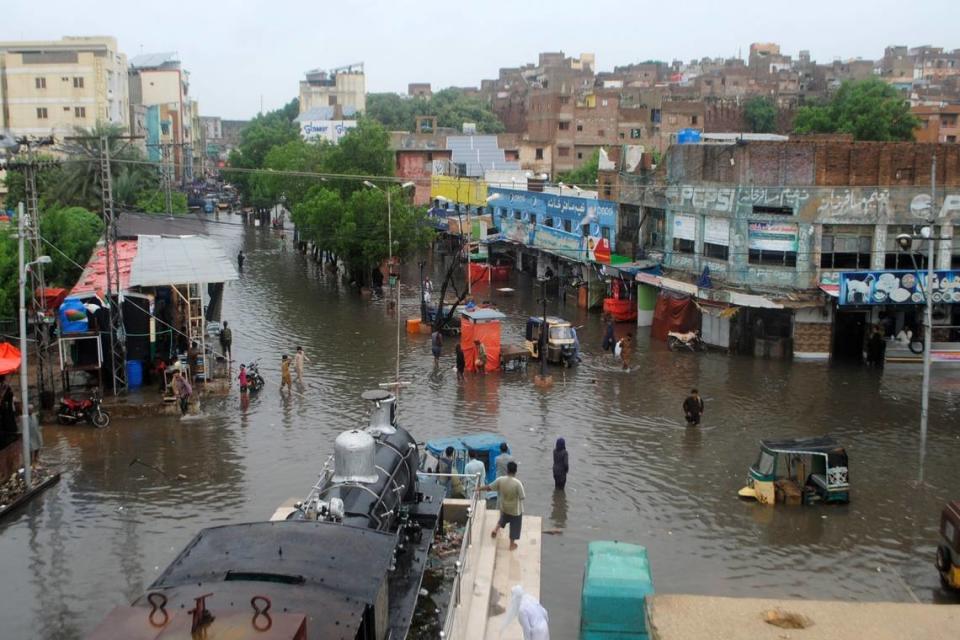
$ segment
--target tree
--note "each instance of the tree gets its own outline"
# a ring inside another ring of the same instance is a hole
[[[764,96],[754,96],[747,100],[744,106],[743,117],[747,127],[752,133],[771,133],[775,131],[777,122],[777,108],[773,101]]]
[[[135,211],[147,213],[166,213],[166,199],[165,194],[162,190],[142,191],[133,207]],[[189,213],[187,194],[174,190],[171,194],[171,213],[178,215]]]
[[[882,141],[913,140],[915,130],[921,123],[910,111],[910,105],[896,89],[877,78],[860,81],[845,81],[828,104],[800,107],[794,121],[794,131],[799,134],[818,133],[851,133],[856,140]]]
[[[50,249],[51,264],[45,267],[45,281],[59,285],[72,286],[80,275],[82,268],[76,265],[84,265],[90,257],[92,250],[103,233],[104,225],[98,214],[79,207],[68,207],[44,211],[40,217],[40,231],[42,237],[59,250]]]
[[[389,130],[399,130],[410,131],[414,129],[416,116],[436,116],[438,126],[453,128],[459,130],[465,122],[476,123],[478,133],[490,134],[504,131],[503,123],[498,119],[488,103],[481,98],[467,95],[460,89],[448,88],[437,92],[428,98],[405,98],[392,93],[372,94],[367,95],[366,116],[379,122]]]
[[[299,128],[294,121],[299,112],[299,99],[294,99],[282,108],[257,116],[241,131],[238,146],[231,153],[228,160],[228,167],[223,173],[229,173],[229,167],[245,169],[264,168],[267,154],[275,147],[300,139]],[[254,189],[253,181],[247,173],[236,172],[231,175],[231,180],[239,189],[247,201],[253,203]],[[263,197],[263,186],[260,184],[258,196]]]
[[[595,188],[598,178],[599,154],[599,149],[594,151],[590,158],[579,167],[568,172],[563,173],[558,176],[558,181],[563,182],[568,185],[576,185],[591,189]]]

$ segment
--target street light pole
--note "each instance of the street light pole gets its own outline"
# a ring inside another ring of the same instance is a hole
[[[24,247],[26,226],[25,221],[25,207],[22,201],[18,208],[18,248],[19,256],[18,260],[19,272],[19,320],[21,363],[20,372],[21,394],[21,407],[22,451],[24,470],[24,482],[26,491],[30,490],[32,483],[31,454],[29,437],[28,394],[27,330],[25,294],[26,276],[25,251]]]
[[[936,152],[932,157],[931,180],[931,199],[929,221],[927,268],[927,276],[925,289],[926,305],[926,316],[925,323],[926,327],[924,345],[921,405],[921,418],[919,480],[923,483],[924,473],[925,451],[927,438],[929,407],[929,386],[933,332],[932,320],[933,316],[933,305],[932,290],[934,274],[935,244],[936,236],[934,226],[936,218]]]

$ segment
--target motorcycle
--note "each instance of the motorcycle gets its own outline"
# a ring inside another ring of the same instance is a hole
[[[702,351],[706,350],[706,345],[702,340],[698,331],[691,331],[686,333],[676,332],[669,332],[667,338],[667,346],[671,351],[675,351],[683,349],[688,349],[691,351]]]
[[[258,370],[258,366],[256,362],[252,362],[246,366],[247,382],[247,392],[254,393],[259,391],[264,387],[265,382]]]
[[[57,420],[59,424],[75,424],[83,420],[98,428],[106,428],[110,423],[110,414],[100,406],[102,399],[97,388],[87,398],[77,399],[66,396],[62,397],[58,411]]]

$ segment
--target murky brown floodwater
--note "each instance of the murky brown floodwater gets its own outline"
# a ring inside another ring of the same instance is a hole
[[[576,638],[580,582],[587,541],[613,538],[647,545],[659,592],[867,600],[944,601],[933,562],[941,504],[960,495],[957,454],[960,449],[960,373],[935,370],[925,486],[916,486],[920,370],[872,370],[756,360],[718,354],[674,354],[640,336],[635,370],[624,374],[599,348],[602,329],[599,314],[556,305],[554,311],[586,327],[580,332],[585,362],[545,393],[532,386],[533,371],[474,378],[459,386],[452,370],[452,342],[448,342],[444,370],[434,374],[427,336],[402,337],[402,377],[412,382],[401,398],[402,422],[420,439],[481,429],[506,433],[516,453],[528,494],[527,511],[544,516],[544,529],[562,529],[562,535],[544,536],[543,597],[555,638]],[[266,518],[286,498],[307,493],[338,432],[365,420],[359,393],[393,377],[395,322],[382,302],[364,302],[293,251],[282,252],[269,232],[215,224],[214,231],[233,256],[241,243],[249,255],[245,275],[226,289],[225,316],[234,328],[235,358],[263,358],[262,371],[277,380],[280,354],[302,343],[309,358],[303,397],[284,398],[270,385],[241,412],[238,394],[204,405],[202,418],[117,421],[107,430],[47,427],[45,460],[65,470],[62,482],[0,528],[0,616],[3,638],[80,638],[114,606],[136,597],[201,527]],[[852,501],[848,506],[770,509],[736,499],[761,437],[832,434],[847,445],[851,459]],[[515,297],[494,299],[511,316],[503,333],[518,339],[534,298],[526,275],[517,277]],[[549,454],[556,436],[565,436],[572,458],[566,495],[553,494]],[[707,409],[701,429],[685,428],[678,406],[693,384],[706,396]],[[403,289],[403,315],[416,315],[418,290],[414,284]],[[137,457],[187,481],[172,481],[131,461]]]

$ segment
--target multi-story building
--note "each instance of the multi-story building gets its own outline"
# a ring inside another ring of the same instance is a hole
[[[915,132],[915,138],[917,142],[936,143],[957,143],[960,139],[960,104],[947,105],[915,106],[910,111],[921,120],[921,125]]]
[[[157,107],[159,122],[159,140],[147,143],[148,158],[158,162],[167,152],[167,158],[173,162],[176,178],[186,181],[192,180],[195,152],[193,148],[198,142],[194,127],[198,124],[199,112],[189,94],[189,73],[182,68],[181,62],[174,52],[138,55],[131,60],[129,72],[130,100],[132,104],[148,107]],[[202,148],[196,151],[202,154]]]
[[[746,353],[807,357],[859,356],[868,327],[884,315],[900,326],[914,324],[916,310],[908,305],[850,307],[838,303],[838,281],[842,272],[925,268],[924,249],[900,250],[896,236],[913,232],[929,218],[931,161],[934,151],[937,157],[937,198],[933,208],[937,233],[936,269],[960,269],[960,243],[954,240],[953,225],[960,216],[960,145],[854,142],[848,139],[815,137],[781,142],[740,141],[729,144],[673,145],[653,178],[615,175],[621,207],[641,207],[643,223],[639,240],[647,258],[662,261],[664,276],[639,275],[641,286],[694,300],[703,312],[701,329],[707,342]],[[947,310],[939,324],[957,324]]]
[[[304,80],[299,82],[299,108],[301,114],[321,107],[333,107],[342,111],[349,110],[361,113],[365,111],[366,88],[363,62],[330,70],[315,69],[307,72]]]
[[[60,138],[73,133],[77,127],[89,128],[101,121],[129,128],[130,119],[126,56],[119,50],[115,37],[67,37],[53,41],[0,42],[0,129],[8,129],[16,135],[53,136]]]

